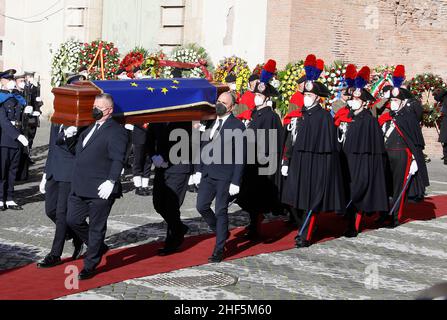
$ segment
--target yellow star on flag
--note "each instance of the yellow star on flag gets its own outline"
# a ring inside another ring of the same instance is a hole
[[[131,85],[133,87],[138,87],[138,84],[134,82],[132,82]]]
[[[167,94],[169,90],[166,88],[162,88],[161,92],[166,95]]]
[[[176,80],[171,81],[175,84],[179,84],[180,82]]]
[[[147,87],[147,90],[153,92],[154,92],[155,89],[151,87]]]
[[[171,88],[177,90],[179,88],[176,86],[171,86]]]

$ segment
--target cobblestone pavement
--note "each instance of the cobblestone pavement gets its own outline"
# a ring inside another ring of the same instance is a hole
[[[440,282],[447,281],[447,217],[436,220],[410,223],[393,230],[383,229],[362,234],[356,239],[342,238],[303,249],[297,249],[241,259],[216,265],[206,265],[140,279],[129,280],[68,297],[62,299],[147,299],[151,300],[214,299],[414,299],[420,291]],[[48,123],[43,123],[36,139],[33,159],[37,162],[31,169],[31,180],[17,186],[17,200],[25,207],[23,212],[0,212],[0,271],[36,262],[45,256],[51,246],[54,228],[44,212],[44,197],[38,193],[38,186],[46,157],[49,128]],[[125,197],[116,203],[110,216],[106,242],[113,248],[139,245],[164,239],[166,226],[153,208],[151,197],[139,197],[134,194],[130,180],[123,183],[126,191]],[[190,228],[190,235],[209,233],[208,228],[195,210],[195,194],[188,193],[182,212],[184,221]],[[439,159],[433,159],[429,166],[432,187],[427,190],[430,195],[447,194],[447,170]],[[232,227],[243,226],[247,223],[247,216],[234,205],[231,209],[230,219]],[[181,283],[181,279],[209,279],[206,281]],[[72,247],[68,244],[63,255],[71,256]],[[223,287],[211,281],[218,278],[222,279]]]

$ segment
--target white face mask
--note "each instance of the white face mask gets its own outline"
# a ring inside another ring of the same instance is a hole
[[[9,90],[13,90],[16,86],[15,87],[15,83],[14,81],[10,81],[6,86],[7,89]]]
[[[19,88],[23,90],[25,87],[25,83],[24,82],[20,82],[18,85]]]
[[[304,106],[307,108],[312,107],[314,105],[315,101],[315,99],[309,96],[305,96],[304,99]]]
[[[262,96],[256,95],[254,101],[256,106],[258,107],[263,105],[265,101],[264,98],[260,97]]]
[[[231,91],[236,91],[237,87],[236,84],[232,83],[234,84],[230,84],[229,87]]]
[[[362,106],[362,102],[357,100],[350,100],[349,102],[348,100],[348,105],[350,106],[352,110],[356,111],[360,109]]]
[[[392,111],[398,111],[400,109],[401,103],[397,101],[391,101],[391,107],[390,107]]]

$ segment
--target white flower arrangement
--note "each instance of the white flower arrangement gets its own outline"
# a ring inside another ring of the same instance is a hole
[[[58,87],[65,83],[66,79],[66,74],[72,72],[76,72],[79,68],[80,61],[81,43],[70,40],[61,44],[61,46],[53,57],[51,68],[51,82],[53,87]]]
[[[207,68],[212,72],[212,64],[205,50],[197,45],[192,44],[185,47],[181,47],[173,51],[169,57],[168,60],[181,62],[186,63],[198,63],[202,59],[208,61],[208,65]],[[188,78],[204,78],[205,76],[201,68],[195,68],[190,70],[183,72],[183,77]],[[163,69],[162,78],[173,78],[172,71],[173,73],[173,67],[167,67]]]

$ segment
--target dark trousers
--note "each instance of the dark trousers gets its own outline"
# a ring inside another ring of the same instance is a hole
[[[443,147],[443,151],[444,161],[447,161],[447,143],[443,143],[442,145]]]
[[[87,270],[94,270],[99,264],[102,258],[107,227],[107,220],[115,200],[113,199],[108,200],[84,198],[71,194],[68,203],[67,224],[83,242],[87,244],[88,249],[84,259],[84,268]],[[85,223],[87,218],[89,218],[89,224]]]
[[[392,189],[391,189],[393,200],[393,205],[394,205],[402,191],[404,186],[406,182],[407,177],[410,163],[407,152],[404,150],[387,150],[387,154],[388,156],[392,179]],[[397,222],[398,215],[401,208],[399,203],[393,213],[393,219]],[[403,200],[405,201],[405,197]]]
[[[45,191],[46,191],[45,198],[45,207],[46,215],[55,223],[56,227],[54,238],[50,255],[59,257],[62,255],[65,242],[66,239],[73,239],[75,243],[81,243],[81,241],[77,235],[67,226],[67,211],[68,199],[70,194],[71,186],[71,182],[58,182],[53,179],[51,179],[46,182]]]
[[[216,241],[215,252],[221,251],[223,250],[227,239],[229,223],[228,216],[228,208],[230,197],[229,192],[230,182],[217,180],[211,178],[207,176],[203,177],[199,187],[197,199],[197,209],[209,226],[216,234]],[[215,198],[215,213],[211,208],[211,204]]]
[[[168,235],[167,242],[171,237],[175,237],[183,230],[183,224],[180,217],[181,215],[180,209],[184,201],[187,190],[189,178],[190,174],[170,173],[163,169],[156,169],[155,174],[153,192],[153,205],[158,214],[160,214],[168,225]]]
[[[14,186],[19,165],[20,164],[21,150],[17,148],[17,149],[5,147],[1,147],[1,169],[0,192],[0,201],[14,201]]]
[[[152,162],[147,148],[145,145],[134,144],[133,147],[134,152],[133,171],[133,176],[137,176],[145,178],[150,178]]]

